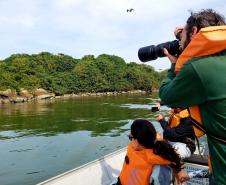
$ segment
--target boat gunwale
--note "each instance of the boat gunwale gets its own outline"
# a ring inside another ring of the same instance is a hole
[[[127,148],[128,147],[125,147],[108,154],[101,157],[92,161],[86,163],[82,165],[67,171],[53,177],[39,183],[36,185],[48,185],[48,183],[53,183],[53,182],[58,180],[69,175],[70,175],[76,171],[81,170],[79,169],[84,169],[91,166],[92,164],[96,164],[98,162],[104,161],[104,160],[112,157],[123,152],[126,152]],[[208,167],[207,162],[207,161],[204,163],[193,163],[189,160],[185,160],[185,165],[187,164],[192,166],[203,167]],[[200,154],[193,154],[193,157],[196,156],[200,156],[201,159],[203,160],[207,160],[207,157],[203,158],[205,157],[203,155],[201,158]],[[190,157],[191,159],[192,157],[192,156]]]
[[[89,162],[77,167],[65,172],[55,176],[51,178],[41,182],[36,185],[45,185],[47,183],[52,182],[56,180],[62,178],[60,177],[66,176],[74,172],[80,170],[78,169],[83,169],[91,165],[92,164],[94,164],[99,161],[103,161],[103,160],[115,155],[116,154],[120,153],[124,151],[126,151],[127,147],[123,147],[125,148],[122,148],[113,152],[103,156],[99,158]]]

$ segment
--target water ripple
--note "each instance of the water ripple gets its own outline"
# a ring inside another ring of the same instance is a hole
[[[33,150],[31,149],[21,149],[17,150],[11,150],[8,152],[25,152]]]

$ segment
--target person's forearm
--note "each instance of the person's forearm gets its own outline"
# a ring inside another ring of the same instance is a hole
[[[164,104],[169,106],[172,107],[188,107],[192,105],[200,104],[204,102],[206,97],[204,93],[206,91],[205,90],[201,81],[199,77],[191,64],[185,64],[181,70],[177,75],[177,76],[173,77],[172,71],[172,67],[168,72],[168,75],[162,80],[159,91],[159,95],[161,100]]]
[[[175,63],[172,63],[171,66],[172,67],[168,70],[167,77],[172,80],[172,79],[176,76],[174,72],[175,68]]]
[[[161,126],[163,130],[163,136],[165,139],[172,140],[176,139],[181,136],[177,134],[175,128],[171,128],[165,118],[163,118],[160,122]]]
[[[166,126],[167,128],[168,123],[164,117],[160,122],[162,129],[165,130]]]

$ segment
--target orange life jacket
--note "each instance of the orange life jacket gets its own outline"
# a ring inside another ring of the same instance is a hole
[[[188,61],[192,58],[197,57],[205,56],[217,53],[226,49],[226,25],[224,26],[214,26],[203,28],[197,33],[189,44],[179,57],[176,63],[175,72],[176,73],[178,73],[182,66]]]
[[[208,165],[210,174],[212,174],[212,167],[211,162],[210,155],[208,155]]]
[[[193,122],[193,126],[194,132],[196,137],[200,137],[204,135],[205,133],[205,131],[201,128],[203,127],[199,127],[199,124],[203,123],[202,122],[200,111],[198,106],[192,106],[194,107],[189,107],[189,109],[180,109],[182,110],[176,109],[172,109],[169,117],[168,124],[169,124],[171,128],[178,126],[181,122],[182,117],[183,118],[187,118],[190,117]]]
[[[151,176],[154,165],[167,165],[173,163],[153,153],[153,149],[146,149],[140,150],[138,151],[133,148],[131,144],[128,145],[127,153],[120,175],[120,181],[122,185],[132,185],[130,184],[137,185],[149,185],[150,181],[150,176]]]
[[[182,118],[186,118],[190,116],[190,115],[187,109],[182,110],[180,109],[172,109],[170,113],[170,114],[169,118],[168,123],[171,128],[176,127],[180,124]]]
[[[226,26],[212,26],[210,27],[202,28],[194,37],[187,47],[186,48],[179,57],[176,63],[175,72],[177,74],[185,63],[189,61],[191,59],[197,57],[205,56],[217,53],[226,49]],[[200,126],[197,124],[202,124],[202,119],[199,106],[193,106],[188,108],[191,117],[194,121],[196,125],[194,127],[193,125],[194,131],[196,136],[199,137],[203,136],[205,134],[203,130],[201,128],[197,128]]]

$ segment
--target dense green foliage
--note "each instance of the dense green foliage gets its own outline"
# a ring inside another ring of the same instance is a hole
[[[10,89],[14,89],[18,91],[22,88],[30,90],[38,88],[43,88],[59,95],[67,93],[90,92],[122,91],[136,90],[140,89],[141,90],[151,91],[153,88],[157,88],[162,75],[154,70],[152,67],[143,64],[127,63],[121,58],[117,56],[102,54],[95,58],[93,55],[87,55],[80,59],[75,59],[69,56],[61,54],[55,55],[47,52],[43,52],[36,55],[19,54],[13,55],[4,60],[0,61],[0,90]]]

